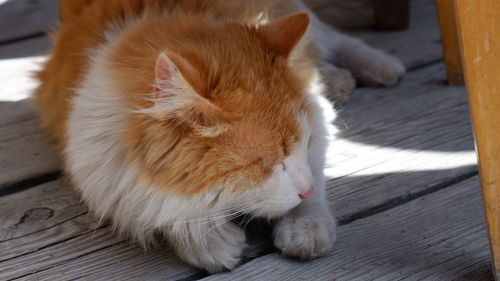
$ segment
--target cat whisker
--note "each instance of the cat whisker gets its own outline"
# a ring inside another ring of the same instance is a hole
[[[235,205],[224,208],[219,211],[219,212],[209,216],[203,217],[198,218],[190,220],[172,222],[173,225],[189,223],[202,222],[208,223],[208,222],[223,218],[231,220],[254,208],[255,208],[260,206],[266,202],[258,202],[256,206],[254,202],[246,202],[246,205]],[[230,213],[226,213],[231,210],[236,210]]]
[[[221,226],[226,223],[230,222],[233,219],[237,217],[234,217],[230,219],[229,218],[223,219],[221,223],[215,225],[207,230],[204,234],[205,235],[209,233],[211,231]],[[261,202],[256,205],[257,206],[252,206],[252,208],[258,207],[266,203],[267,202]],[[242,215],[243,215],[243,213],[242,211],[238,211],[239,214]],[[256,217],[257,217],[257,215],[253,215]]]

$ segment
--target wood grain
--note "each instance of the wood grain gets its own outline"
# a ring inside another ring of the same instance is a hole
[[[415,200],[409,203],[373,216],[355,222],[340,228],[338,242],[333,253],[326,257],[308,262],[302,262],[282,257],[277,253],[258,258],[236,269],[232,272],[214,275],[201,280],[369,280],[492,280],[488,267],[488,249],[486,235],[482,219],[482,208],[477,176],[447,189]],[[472,279],[468,279],[470,272],[476,273]]]
[[[458,36],[457,25],[455,15],[455,11],[453,1],[455,0],[436,0],[436,3],[438,11],[442,42],[443,42],[443,51],[447,72],[448,82],[452,85],[463,85],[464,81],[462,65],[458,40]]]
[[[337,215],[341,217],[382,204],[391,198],[420,191],[460,176],[476,171],[474,150],[465,95],[463,87],[447,87],[441,82],[445,75],[442,63],[408,73],[399,86],[392,89],[361,89],[355,93],[345,109],[340,114],[337,122],[341,130],[340,137],[332,142],[333,152],[329,157],[332,161],[327,168],[327,174],[336,176],[327,183],[329,189],[328,198],[336,203],[335,208]]]
[[[470,0],[455,1],[460,38],[460,44],[462,53],[471,114],[479,161],[481,184],[485,206],[485,215],[489,234],[493,267],[497,280],[500,280],[500,132],[498,128],[500,121],[500,89],[499,85],[500,69],[500,17],[500,2],[493,0],[483,0],[480,5]]]
[[[33,108],[27,100],[16,102],[0,102],[0,113],[2,117],[0,120],[0,193],[19,181],[49,173],[54,172],[60,169],[60,161],[49,142],[46,136],[39,127],[39,123]]]
[[[15,278],[34,280],[62,280],[75,279],[84,277],[88,280],[98,280],[105,276],[107,280],[120,280],[151,276],[151,281],[166,278],[176,279],[192,275],[197,271],[180,262],[168,247],[162,247],[145,253],[142,249],[128,241],[117,236],[106,223],[100,225],[97,219],[88,213],[87,209],[69,185],[63,181],[54,181],[35,188],[0,198],[0,219],[2,223],[0,230],[0,281]]]
[[[69,237],[73,236],[86,230],[89,231],[96,227],[95,219],[87,215],[87,208],[80,202],[77,194],[66,184],[60,181],[54,181],[20,193],[0,198],[1,208],[0,206],[2,223],[0,235],[0,248],[2,253],[1,260],[8,260],[20,255],[35,251],[40,248]],[[18,203],[23,201],[23,205]]]

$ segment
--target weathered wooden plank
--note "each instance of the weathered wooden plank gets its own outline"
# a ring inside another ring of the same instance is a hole
[[[135,246],[131,246],[129,242],[113,244],[108,248],[105,248],[93,253],[73,259],[62,265],[57,265],[56,267],[30,275],[28,280],[102,280],[177,280],[192,276],[198,272],[193,269],[188,267],[174,256],[171,250],[165,248],[153,250],[146,253],[141,249]]]
[[[258,258],[228,273],[217,274],[202,280],[209,280],[466,280],[472,271],[476,274],[472,280],[490,280],[492,276],[488,272],[488,251],[486,235],[482,215],[482,208],[479,190],[478,178],[475,177],[453,186],[368,218],[362,219],[340,228],[338,243],[333,253],[327,257],[307,262],[302,262],[281,257],[277,253]]]
[[[164,247],[147,252],[127,241],[116,236],[106,224],[99,226],[98,219],[88,214],[87,209],[67,183],[58,180],[25,191],[0,198],[0,220],[3,222],[0,229],[0,280],[23,277],[29,280],[66,280],[84,277],[88,280],[97,280],[104,276],[109,280],[118,280],[152,277],[147,280],[170,278],[176,279],[192,275],[196,271],[184,264],[176,258],[172,251]]]
[[[43,58],[19,58],[0,61],[0,76],[3,77],[0,97],[0,194],[17,182],[58,170],[60,162],[46,136],[39,127],[34,108],[28,99],[36,84],[30,76],[32,71],[38,68],[39,64],[43,62]]]
[[[90,231],[97,226],[94,219],[90,216],[87,216],[87,209],[79,200],[78,195],[66,184],[60,181],[55,181],[26,191],[16,195],[6,196],[0,199],[2,203],[0,208],[1,212],[0,217],[3,223],[1,227],[0,238],[1,260],[7,260],[26,253],[35,252],[40,248],[76,235],[85,231]],[[23,201],[23,205],[18,203]]]
[[[334,177],[327,184],[329,188],[328,197],[333,202],[337,215],[341,217],[382,204],[389,199],[416,192],[476,171],[476,161],[467,108],[465,93],[462,87],[449,87],[440,82],[445,76],[442,64],[438,64],[409,73],[397,88],[389,89],[361,89],[354,94],[351,101],[339,115],[339,125],[345,127],[338,138],[331,143],[332,153],[328,155],[329,163],[326,172],[329,177]]]
[[[46,36],[39,36],[24,40],[14,43],[0,45],[0,59],[18,58],[35,56],[47,54],[50,48],[51,44],[50,39]],[[4,61],[0,61],[0,65],[4,63]],[[2,81],[6,81],[6,79],[2,79]],[[4,95],[1,92],[0,95]]]
[[[0,103],[0,108],[5,119],[2,120],[0,130],[3,134],[0,134],[0,191],[5,191],[10,185],[34,176],[39,176],[47,173],[56,172],[59,168],[59,161],[48,142],[46,137],[39,128],[38,122],[32,109],[27,109],[28,106],[27,101],[8,103]]]
[[[13,184],[19,181],[25,180],[31,177],[53,172],[58,170],[60,166],[60,162],[48,141],[45,135],[40,128],[33,109],[27,100],[18,102],[0,102],[0,110],[2,117],[0,123],[0,193],[7,190]]]
[[[0,44],[17,40],[35,35],[43,35],[43,32],[48,30],[55,25],[58,17],[57,4],[57,0],[10,0],[0,5],[0,17],[1,21],[0,28]]]

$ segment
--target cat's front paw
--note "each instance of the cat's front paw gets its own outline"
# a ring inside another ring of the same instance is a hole
[[[274,244],[284,255],[288,256],[297,257],[303,260],[311,259],[326,255],[332,250],[336,235],[336,226],[334,218],[328,214],[315,215],[311,214],[304,214],[298,215],[293,212],[282,217],[274,228]]]
[[[227,222],[223,224],[215,226],[211,225],[204,226],[204,228],[188,234],[189,238],[184,237],[180,237],[174,245],[179,256],[188,263],[196,267],[204,269],[210,273],[215,273],[227,270],[232,270],[240,262],[242,253],[247,244],[245,242],[245,232],[231,222]]]
[[[353,91],[356,85],[356,81],[348,70],[338,68],[333,65],[329,63],[323,62],[320,69],[321,71],[326,88],[326,96],[329,100],[333,102],[336,108],[340,108],[344,106],[349,96]]]

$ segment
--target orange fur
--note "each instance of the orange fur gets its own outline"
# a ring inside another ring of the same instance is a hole
[[[297,114],[306,114],[309,110],[302,94],[308,79],[307,71],[293,69],[287,57],[303,35],[308,23],[307,15],[297,15],[259,28],[254,26],[256,15],[246,1],[186,0],[110,0],[94,2],[71,20],[66,20],[55,34],[54,50],[51,58],[39,76],[41,84],[35,95],[43,125],[57,142],[60,149],[64,149],[67,141],[66,124],[70,108],[69,102],[87,73],[89,52],[105,41],[104,31],[112,23],[133,19],[139,22],[132,28],[123,30],[108,57],[110,73],[120,90],[120,100],[130,109],[128,130],[124,134],[123,142],[127,148],[129,161],[138,161],[140,168],[140,180],[160,189],[171,189],[185,195],[200,193],[215,184],[229,192],[256,186],[268,176],[273,166],[280,162],[291,151],[301,135]],[[132,111],[154,106],[150,95],[155,92],[155,62],[161,52],[167,52],[199,97],[195,107],[173,118],[165,118],[136,113]],[[283,36],[275,36],[278,29],[287,29]]]

